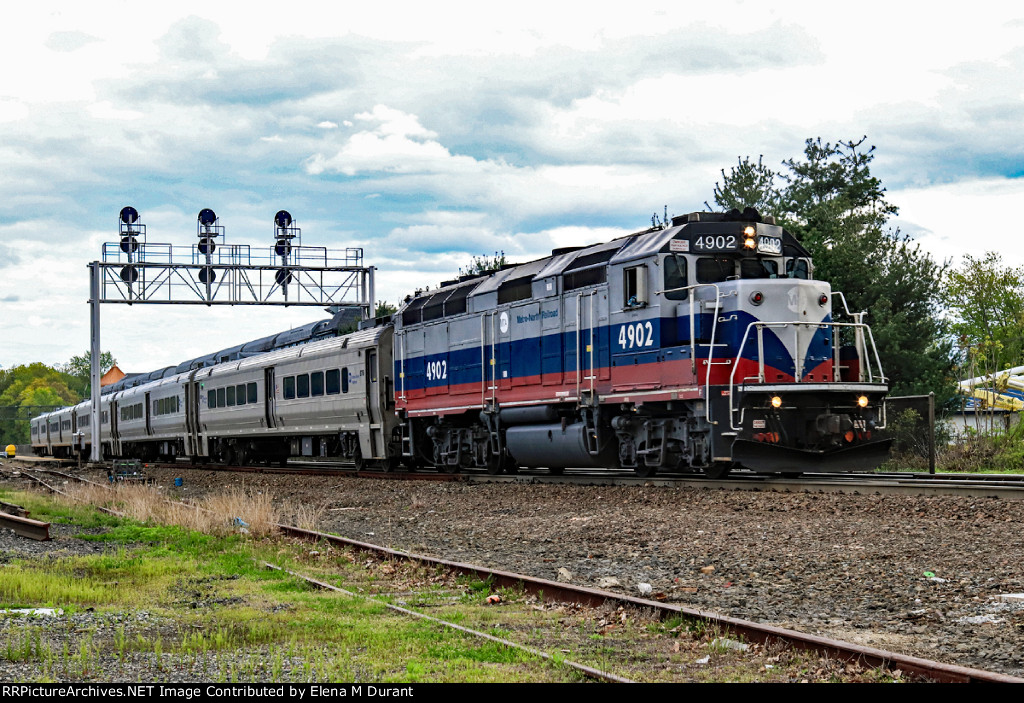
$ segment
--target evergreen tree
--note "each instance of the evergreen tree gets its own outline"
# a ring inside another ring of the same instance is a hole
[[[881,181],[870,173],[875,147],[862,148],[866,139],[833,143],[807,138],[803,158],[783,161],[784,171],[777,173],[747,158],[723,175],[723,183],[714,185],[715,202],[724,209],[760,206],[802,242],[814,258],[815,278],[830,282],[833,291],[843,292],[852,313],[865,310],[893,395],[935,392],[942,400],[952,395],[951,350],[939,313],[941,281],[945,269],[896,229],[887,228],[888,219],[898,213],[898,207],[887,201]]]

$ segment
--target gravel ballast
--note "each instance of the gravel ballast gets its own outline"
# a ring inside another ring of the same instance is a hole
[[[167,492],[189,498],[231,485],[269,493],[284,505],[319,509],[318,530],[419,553],[641,596],[641,583],[679,604],[945,662],[1024,677],[1024,602],[1000,600],[1002,594],[1024,593],[1024,536],[1020,531],[1022,503],[976,498],[749,492],[688,488],[430,482],[279,474],[241,474],[182,468],[149,470]],[[173,489],[174,477],[183,478],[181,489]]]

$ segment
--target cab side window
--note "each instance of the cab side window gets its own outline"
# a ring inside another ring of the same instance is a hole
[[[669,256],[665,258],[663,268],[663,276],[664,290],[669,291],[665,293],[665,297],[670,300],[685,300],[688,296],[688,290],[673,290],[688,286],[687,273],[687,259],[680,256]]]

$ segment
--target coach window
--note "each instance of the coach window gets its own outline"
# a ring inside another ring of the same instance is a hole
[[[235,405],[235,386],[229,386],[225,389],[226,391],[226,400],[227,406],[231,407]]]
[[[687,259],[676,254],[671,254],[664,259],[663,266],[663,280],[666,300],[685,300],[688,296],[688,290],[676,290],[688,286],[687,273]]]
[[[340,375],[338,369],[327,370],[325,375],[326,391],[326,395],[334,395],[340,393]]]
[[[296,379],[297,397],[301,398],[305,398],[309,397],[309,375],[307,374],[297,375]]]
[[[218,388],[216,392],[217,392],[217,407],[226,407],[226,388]]]
[[[341,387],[342,393],[348,393],[349,389],[349,379],[347,367],[341,369]]]
[[[246,403],[246,388],[245,384],[240,384],[236,386],[236,405],[242,405]]]
[[[648,302],[647,287],[647,266],[638,266],[624,269],[623,287],[624,293],[624,308],[633,308],[646,306]]]
[[[296,396],[296,391],[295,376],[288,376],[283,379],[283,389],[284,399],[294,399]]]
[[[697,260],[696,265],[696,279],[698,284],[715,283],[723,281],[735,276],[734,265],[733,259],[726,257],[702,257]]]
[[[211,389],[208,393],[208,407],[212,409],[217,407],[216,400],[216,391]]]
[[[246,385],[247,399],[247,403],[256,403],[258,398],[257,391],[257,386],[256,382],[251,382]]]
[[[311,395],[315,397],[324,395],[324,372],[315,372],[311,374]]]

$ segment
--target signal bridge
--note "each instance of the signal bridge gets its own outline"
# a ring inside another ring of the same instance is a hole
[[[363,266],[362,248],[347,248],[336,251],[302,244],[300,228],[296,226],[289,211],[279,210],[273,218],[273,242],[264,249],[226,243],[226,231],[215,212],[207,207],[198,213],[196,229],[197,240],[188,246],[148,242],[146,227],[135,208],[128,205],[119,212],[118,241],[103,244],[101,260],[90,262],[91,374],[91,427],[100,428],[100,304],[124,304],[326,306],[360,308],[364,320],[374,316],[374,267]],[[100,461],[100,442],[92,442],[91,462]]]

